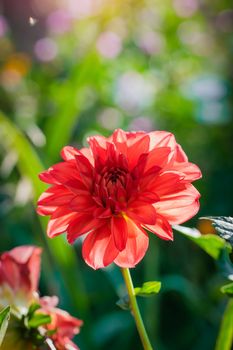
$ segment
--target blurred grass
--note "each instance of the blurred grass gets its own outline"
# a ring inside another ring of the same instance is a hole
[[[53,267],[55,266],[57,270],[62,273],[62,277],[65,283],[67,293],[70,297],[75,307],[79,310],[80,314],[84,313],[88,313],[88,300],[85,291],[81,275],[78,266],[78,262],[73,247],[68,245],[61,237],[52,240],[48,239],[46,240],[41,237],[39,229],[38,234],[35,238],[37,244],[42,245],[44,249],[49,251],[49,255],[53,258]],[[34,192],[34,205],[35,205],[40,194],[45,190],[46,186],[38,179],[38,174],[44,170],[44,167],[35,151],[25,136],[17,129],[15,125],[10,122],[4,114],[0,111],[1,137],[6,150],[12,150],[17,153],[18,159],[18,167],[22,176],[28,177],[32,183]],[[39,216],[40,224],[45,232],[48,220],[48,218]],[[72,288],[74,283],[76,284],[76,289]],[[47,259],[47,267],[49,266],[49,262]],[[50,266],[50,271],[52,267]]]

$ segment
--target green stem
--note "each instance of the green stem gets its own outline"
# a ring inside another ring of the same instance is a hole
[[[135,293],[134,288],[129,269],[127,268],[123,268],[121,269],[128,293],[130,304],[131,310],[135,320],[136,326],[142,342],[144,350],[153,350],[145,328],[144,325],[138,306]]]
[[[231,298],[228,302],[227,306],[224,313],[221,324],[220,329],[217,340],[215,350],[231,350],[233,342],[233,299]]]

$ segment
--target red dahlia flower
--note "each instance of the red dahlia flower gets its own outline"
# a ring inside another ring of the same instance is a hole
[[[90,147],[79,150],[71,146],[64,147],[61,153],[64,162],[56,164],[40,175],[41,180],[52,185],[49,189],[42,194],[38,202],[38,213],[42,215],[51,215],[47,232],[50,238],[66,232],[68,241],[72,243],[82,235],[88,233],[83,243],[82,253],[87,264],[96,269],[106,266],[113,262],[122,267],[134,267],[143,257],[148,247],[148,230],[165,240],[173,240],[171,224],[181,224],[196,214],[199,209],[199,193],[190,183],[201,177],[201,172],[197,166],[189,162],[181,146],[177,144],[174,136],[170,133],[163,131],[157,131],[148,133],[140,132],[125,132],[117,129],[109,138],[95,136],[88,139]]]

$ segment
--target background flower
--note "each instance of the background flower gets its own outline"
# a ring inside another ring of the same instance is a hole
[[[88,233],[83,244],[83,256],[86,262],[95,269],[106,266],[113,262],[122,267],[134,267],[143,257],[148,247],[148,239],[147,230],[166,240],[173,239],[171,224],[179,224],[189,219],[196,214],[199,208],[199,193],[190,183],[201,177],[201,172],[197,166],[189,162],[187,157],[173,135],[164,131],[157,131],[149,133],[139,132],[132,133],[119,130],[115,131],[111,137],[107,138],[98,136],[88,138],[90,148],[80,150],[67,146],[61,152],[64,162],[56,164],[40,175],[40,180],[53,185],[42,194],[38,202],[38,213],[44,215],[51,215],[47,232],[50,238],[67,231],[67,240],[72,243],[83,234]]]
[[[3,253],[0,257],[0,306],[3,307],[10,305],[18,312],[21,314],[26,312],[29,306],[33,301],[38,299],[38,294],[37,294],[40,271],[40,261],[41,249],[33,246],[21,246],[15,248],[8,252]]]
[[[71,340],[74,336],[80,332],[80,327],[82,326],[83,322],[80,320],[71,316],[69,313],[56,307],[58,303],[58,297],[44,297],[40,299],[40,303],[43,311],[50,315],[52,320],[50,324],[46,325],[46,330],[51,331],[49,332],[56,331],[50,336],[57,350],[72,350],[79,349]]]
[[[11,309],[11,315],[8,328],[0,349],[7,350],[13,349],[18,350],[23,350],[42,349],[44,342],[47,338],[53,341],[57,350],[74,350],[79,348],[70,340],[79,333],[82,321],[72,316],[67,312],[56,307],[58,303],[58,297],[47,297],[39,298],[38,285],[40,275],[41,255],[41,249],[33,246],[20,246],[2,254],[0,258],[0,310],[4,307],[10,305]],[[52,318],[45,318],[45,321],[41,323],[40,313],[47,315]]]

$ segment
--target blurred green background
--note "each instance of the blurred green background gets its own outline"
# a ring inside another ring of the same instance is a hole
[[[103,270],[95,271],[85,265],[81,257],[81,242],[77,241],[73,247],[68,246],[63,236],[50,241],[45,234],[46,220],[37,217],[33,204],[46,186],[38,181],[37,173],[60,160],[59,152],[64,145],[70,144],[79,147],[84,144],[87,136],[99,133],[108,136],[116,127],[128,130],[168,130],[173,132],[193,163],[199,164],[204,177],[196,185],[202,194],[200,215],[232,215],[233,205],[233,156],[232,88],[233,18],[232,4],[230,0],[147,0],[0,0],[0,153],[2,162],[0,168],[1,185],[0,198],[1,235],[1,252],[22,244],[38,244],[44,248],[42,272],[40,287],[42,295],[59,295],[60,305],[84,321],[84,326],[76,341],[82,350],[119,349],[140,350],[141,346],[131,315],[126,311],[120,310],[115,304],[120,295],[124,295],[124,285],[119,269],[113,266]],[[159,296],[139,301],[150,336],[157,350],[212,350],[226,301],[219,291],[219,287],[224,280],[219,274],[213,261],[193,243],[176,233],[174,243],[164,242],[150,234],[150,248],[145,258],[132,272],[136,287],[146,280],[162,280],[162,288]],[[213,231],[208,223],[194,218],[189,225],[198,227],[204,234]]]

